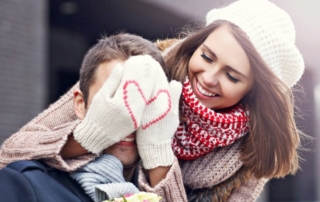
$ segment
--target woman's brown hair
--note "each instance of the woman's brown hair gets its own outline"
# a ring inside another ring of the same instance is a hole
[[[246,167],[250,170],[256,178],[263,178],[282,177],[288,174],[292,174],[297,171],[299,158],[297,150],[300,143],[299,131],[296,126],[294,118],[294,107],[292,90],[283,83],[268,67],[261,57],[257,52],[245,33],[238,27],[226,21],[217,21],[188,36],[165,56],[165,60],[167,64],[166,72],[169,78],[183,82],[187,75],[189,59],[195,51],[206,39],[214,30],[224,24],[228,24],[231,31],[248,56],[252,70],[254,74],[254,86],[240,102],[249,109],[250,117],[250,132],[246,137],[241,149],[241,159]]]

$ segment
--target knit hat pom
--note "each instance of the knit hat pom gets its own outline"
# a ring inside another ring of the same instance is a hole
[[[237,26],[244,31],[255,48],[262,58],[274,73],[289,87],[294,86],[300,79],[304,71],[304,61],[299,51],[295,45],[295,31],[293,23],[290,17],[286,12],[267,0],[239,0],[223,8],[210,10],[206,17],[206,24],[208,25],[217,20],[225,20]]]

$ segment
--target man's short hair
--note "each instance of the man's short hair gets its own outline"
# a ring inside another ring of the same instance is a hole
[[[158,48],[152,42],[141,37],[136,35],[123,33],[115,35],[101,38],[97,44],[92,47],[84,57],[80,71],[80,90],[82,91],[86,107],[87,103],[89,94],[89,88],[95,81],[96,76],[95,75],[98,66],[103,63],[113,60],[118,59],[125,61],[131,56],[148,54],[148,55],[152,56],[155,60],[159,62],[162,67],[164,67],[165,63]]]

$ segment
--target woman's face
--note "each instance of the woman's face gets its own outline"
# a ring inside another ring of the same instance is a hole
[[[221,26],[213,31],[194,53],[190,59],[188,66],[188,76],[194,92],[200,102],[207,107],[213,109],[223,109],[234,105],[239,102],[252,87],[254,79],[249,60],[243,49],[237,41],[229,29],[230,29],[228,24]]]

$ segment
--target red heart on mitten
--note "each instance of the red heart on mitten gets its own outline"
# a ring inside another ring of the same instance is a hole
[[[142,129],[145,129],[164,118],[169,112],[171,109],[172,105],[170,95],[167,89],[159,89],[155,95],[148,100],[147,104],[146,111],[152,111],[147,109],[150,108],[155,108],[156,105],[157,107],[157,112],[153,114],[149,114],[148,121],[142,125]]]
[[[159,89],[154,96],[147,100],[138,82],[134,81],[135,80],[130,80],[125,83],[123,87],[124,102],[134,124],[134,128],[137,129],[139,126],[134,110],[132,108],[133,100],[129,101],[130,97],[129,90],[128,92],[128,87],[132,85],[136,88],[130,88],[131,93],[135,93],[136,96],[137,92],[140,96],[140,97],[146,106],[146,108],[154,107],[158,104],[157,109],[161,109],[154,114],[153,113],[146,123],[143,123],[142,128],[145,129],[164,118],[169,112],[172,106],[170,95],[168,90],[164,89]],[[136,92],[132,92],[134,90]]]

